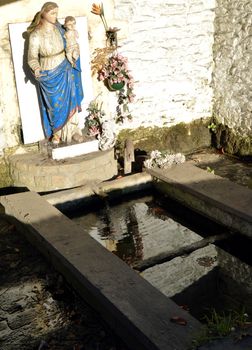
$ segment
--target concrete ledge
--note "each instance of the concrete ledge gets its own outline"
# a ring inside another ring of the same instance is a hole
[[[187,162],[183,164],[174,166],[166,170],[160,169],[149,169],[146,171],[159,181],[155,181],[156,186],[161,192],[166,194],[185,205],[210,218],[214,221],[222,224],[247,236],[252,237],[252,190],[243,186],[239,185],[219,176],[212,174],[193,165]]]
[[[103,317],[132,350],[158,350],[187,350],[200,327],[200,323],[152,286],[116,256],[112,254],[88,235],[77,225],[65,216],[35,192],[26,192],[18,194],[0,197],[0,202],[5,208],[6,213],[14,218],[24,233],[28,240],[36,246],[54,265],[65,277],[68,281]],[[169,320],[176,315],[185,318],[188,322],[186,326],[177,325]]]

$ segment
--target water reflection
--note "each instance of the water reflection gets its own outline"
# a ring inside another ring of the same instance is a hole
[[[95,213],[88,213],[79,217],[73,218],[86,232],[108,249],[130,265],[155,256],[163,252],[167,253],[201,240],[207,230],[215,234],[224,229],[209,223],[206,219],[195,216],[191,217],[195,227],[202,227],[196,232],[189,228],[193,224],[185,225],[183,218],[189,216],[185,208],[179,207],[177,211],[183,219],[175,219],[174,212],[159,205],[156,197],[150,196],[132,200],[115,205],[107,202]],[[142,276],[168,297],[172,298],[180,305],[187,305],[194,316],[200,319],[211,307],[218,310],[239,309],[244,306],[247,312],[252,314],[252,270],[250,266],[222,249],[211,244],[206,247],[196,250],[190,254],[179,256],[165,263],[149,268],[143,272]],[[168,208],[172,209],[174,205],[166,199]]]
[[[112,212],[108,205],[103,212],[102,219],[103,224],[98,232],[101,238],[105,243],[106,248],[117,255],[127,263],[131,264],[143,258],[143,249],[142,236],[139,231],[138,222],[136,217],[135,208],[130,206],[127,206],[124,211],[122,217],[121,215],[117,216],[115,212]]]
[[[168,252],[199,240],[203,237],[171,218],[166,210],[160,207],[152,197],[148,197],[137,201],[132,201],[114,206],[107,204],[96,213],[90,213],[78,218],[74,218],[85,230],[89,234],[109,250],[114,253],[130,265],[135,262],[150,258],[163,252]]]

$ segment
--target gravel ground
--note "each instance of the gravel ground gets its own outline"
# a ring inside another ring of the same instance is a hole
[[[101,319],[98,314],[73,292],[63,279],[23,237],[12,224],[8,222],[6,217],[1,213],[0,218],[0,337],[0,350],[7,350],[99,350],[128,350],[125,346]]]

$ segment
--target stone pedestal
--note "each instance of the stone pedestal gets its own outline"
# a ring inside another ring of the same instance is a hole
[[[11,175],[13,181],[13,185],[19,187],[26,187],[37,192],[45,192],[76,187],[84,185],[90,182],[101,182],[110,179],[117,174],[117,162],[114,156],[114,149],[109,149],[111,150],[93,152],[72,158],[57,160],[52,159],[45,155],[33,152],[22,154],[14,155],[9,158]]]

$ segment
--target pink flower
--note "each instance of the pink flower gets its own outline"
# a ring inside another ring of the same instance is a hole
[[[98,76],[98,80],[103,81],[105,80],[105,78],[104,74],[100,73]]]
[[[99,134],[99,129],[97,127],[93,126],[92,125],[89,129],[89,131],[90,135],[95,136]]]
[[[130,95],[129,94],[128,99],[130,103],[134,102],[135,95]]]
[[[132,118],[127,104],[133,102],[135,96],[133,93],[134,84],[134,80],[132,76],[128,67],[128,59],[120,54],[112,54],[108,59],[106,63],[103,67],[98,74],[98,80],[102,81],[107,80],[109,86],[115,83],[120,83],[125,82],[124,87],[118,93],[118,103],[116,115],[116,122],[122,122],[126,119]]]

